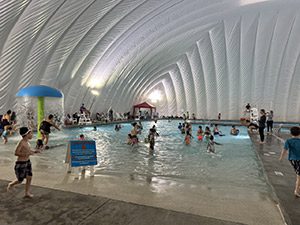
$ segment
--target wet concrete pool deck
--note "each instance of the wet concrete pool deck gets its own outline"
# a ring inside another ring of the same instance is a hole
[[[65,225],[70,224],[109,225],[113,224],[126,225],[124,224],[133,225],[162,225],[166,224],[181,225],[187,224],[194,225],[198,224],[231,225],[242,224],[233,222],[179,212],[153,207],[124,202],[97,196],[86,195],[33,186],[33,191],[36,196],[32,199],[26,199],[22,198],[23,194],[23,188],[19,188],[10,194],[3,191],[8,183],[4,181],[0,181],[1,192],[0,195],[1,199],[0,210],[1,215],[0,220],[0,225],[11,224],[20,224],[24,225],[31,224],[51,224],[56,225],[61,224]]]
[[[259,136],[255,134],[249,134],[257,151],[257,153],[262,162],[267,178],[269,182],[273,188],[275,193],[275,197],[278,202],[287,224],[291,224],[296,225],[300,224],[300,198],[296,198],[293,193],[295,188],[296,175],[291,165],[287,159],[282,160],[281,162],[278,160],[285,140],[291,136],[287,134],[275,135],[266,135],[265,144],[259,144]]]

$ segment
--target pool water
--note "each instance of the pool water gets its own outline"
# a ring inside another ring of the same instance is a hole
[[[114,125],[108,125],[98,126],[95,132],[92,127],[64,129],[63,134],[56,132],[51,134],[50,145],[66,148],[64,147],[68,140],[78,138],[81,133],[85,135],[87,139],[92,139],[96,141],[98,157],[98,164],[96,167],[96,174],[105,174],[119,176],[125,175],[155,178],[180,179],[189,180],[209,186],[218,185],[218,187],[246,187],[251,189],[266,192],[268,189],[261,165],[257,157],[251,141],[247,133],[247,129],[243,127],[239,127],[241,133],[237,136],[233,136],[229,134],[231,126],[220,126],[219,128],[226,135],[221,137],[216,136],[214,140],[222,145],[216,145],[216,154],[206,153],[207,141],[197,141],[196,133],[199,125],[192,125],[193,138],[189,146],[185,145],[184,140],[184,136],[177,127],[179,121],[171,121],[171,122],[159,120],[156,125],[154,122],[143,122],[143,129],[142,133],[139,137],[140,143],[136,146],[127,145],[127,136],[133,126],[128,123],[122,124],[121,130],[117,132],[114,129]],[[149,155],[149,144],[144,143],[144,139],[147,135],[149,130],[155,124],[160,135],[156,139],[154,155]],[[64,160],[65,151],[61,151],[53,157],[60,161]],[[202,123],[203,130],[206,125]]]

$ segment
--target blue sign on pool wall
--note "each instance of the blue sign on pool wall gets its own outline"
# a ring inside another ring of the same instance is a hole
[[[70,141],[70,151],[71,167],[87,166],[96,165],[97,165],[97,159],[96,146],[95,141],[88,141],[90,140],[85,141],[81,141],[77,140],[79,141]]]

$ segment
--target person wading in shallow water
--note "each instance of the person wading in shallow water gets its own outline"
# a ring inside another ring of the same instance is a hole
[[[41,122],[39,129],[42,135],[42,140],[45,146],[45,149],[49,149],[49,146],[47,146],[49,139],[49,135],[51,132],[51,126],[55,127],[58,130],[60,130],[58,126],[53,122],[53,116],[54,115],[50,114],[47,119]]]

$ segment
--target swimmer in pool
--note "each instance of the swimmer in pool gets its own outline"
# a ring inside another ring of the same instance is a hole
[[[159,135],[156,130],[157,129],[151,128],[149,131],[148,139],[149,143],[149,154],[152,155],[153,155],[154,151],[155,139],[156,136],[160,136]]]
[[[214,135],[224,136],[224,135],[219,129],[217,124],[215,124],[213,132]]]
[[[238,129],[233,125],[231,130],[230,133],[232,135],[237,136],[239,133],[239,129]]]
[[[202,130],[202,126],[197,127],[199,128],[197,132],[197,134],[198,140],[202,141],[203,139],[204,131]]]
[[[209,139],[209,141],[207,147],[207,152],[209,153],[213,153],[217,152],[215,150],[215,144],[217,145],[221,145],[221,144],[214,141],[214,137],[212,134]]]
[[[185,140],[185,144],[188,145],[192,142],[191,141],[192,136],[190,132],[188,130],[186,133]]]
[[[204,134],[206,138],[206,140],[209,140],[209,138],[211,135],[211,131],[209,127],[207,126],[206,126]]]

